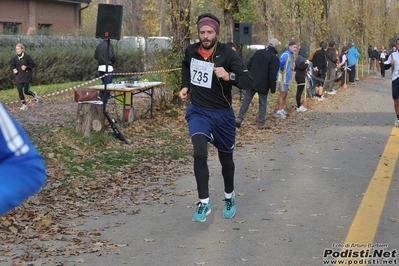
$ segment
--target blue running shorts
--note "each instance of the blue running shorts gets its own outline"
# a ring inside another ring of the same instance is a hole
[[[399,99],[399,78],[398,78],[392,81],[392,97],[395,101],[395,99]]]
[[[235,115],[233,109],[226,110],[207,108],[190,103],[187,108],[185,118],[188,123],[190,138],[196,134],[202,134],[208,137],[209,141],[220,151],[225,152],[231,152],[234,150],[236,130],[235,121]]]

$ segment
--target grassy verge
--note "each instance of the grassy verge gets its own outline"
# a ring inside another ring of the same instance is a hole
[[[83,135],[75,131],[73,123],[67,125],[57,126],[42,126],[29,131],[28,134],[39,150],[45,159],[47,168],[55,172],[62,174],[63,178],[72,178],[81,177],[94,178],[110,174],[121,169],[137,169],[148,163],[154,166],[160,165],[168,162],[185,158],[191,154],[186,130],[182,127],[182,131],[177,131],[168,127],[167,125],[160,127],[155,126],[155,121],[151,122],[151,126],[145,124],[146,120],[139,121],[135,122],[137,127],[144,129],[139,131],[126,128],[121,129],[126,139],[130,141],[132,145],[126,145],[119,140],[109,135],[110,130],[107,129],[105,133],[83,137]]]

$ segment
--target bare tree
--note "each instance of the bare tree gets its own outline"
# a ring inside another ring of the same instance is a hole
[[[179,54],[183,55],[186,48],[190,43],[190,21],[191,11],[190,13],[191,5],[191,0],[173,0],[169,2],[170,6],[170,11],[171,25],[172,35],[174,38],[174,44]]]

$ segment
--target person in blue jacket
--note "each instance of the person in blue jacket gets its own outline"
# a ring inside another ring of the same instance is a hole
[[[44,161],[42,157],[33,145],[20,125],[16,121],[6,110],[0,102],[0,217],[20,204],[30,196],[37,192],[46,182],[46,173]]]
[[[350,70],[349,73],[349,83],[354,84],[355,80],[356,68],[357,60],[360,56],[360,54],[358,50],[356,49],[355,44],[356,43],[352,43],[351,46],[348,51],[348,66]]]
[[[277,75],[277,79],[279,83],[279,90],[280,92],[278,100],[278,109],[276,113],[276,117],[285,118],[287,113],[284,108],[289,88],[289,83],[291,79],[292,72],[292,61],[293,55],[297,49],[297,45],[295,41],[291,41],[288,45],[288,48],[281,54],[280,58],[280,62],[279,71]]]

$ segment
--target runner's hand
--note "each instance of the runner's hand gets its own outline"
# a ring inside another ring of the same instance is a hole
[[[230,80],[230,76],[228,72],[222,67],[215,67],[214,70],[215,75],[219,78],[221,78],[225,81],[229,81]]]
[[[182,101],[186,100],[186,99],[188,95],[188,89],[189,88],[185,87],[184,88],[183,87],[179,93],[179,96]]]

